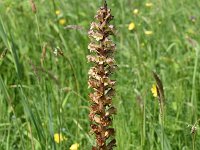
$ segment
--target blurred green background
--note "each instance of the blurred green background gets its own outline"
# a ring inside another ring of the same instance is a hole
[[[69,149],[72,144],[79,143],[79,150],[86,150],[91,149],[94,139],[89,132],[89,122],[88,118],[89,108],[88,94],[90,91],[87,84],[89,64],[86,57],[89,53],[87,47],[89,40],[87,33],[98,9],[102,5],[102,1],[80,0],[34,0],[37,12],[33,12],[29,0],[0,0],[0,121],[0,150],[7,150]],[[119,111],[113,119],[113,125],[116,129],[117,150],[161,150],[161,127],[159,123],[159,107],[158,100],[151,94],[151,87],[155,82],[152,76],[152,71],[156,71],[163,83],[166,100],[165,106],[164,145],[164,150],[183,150],[200,149],[199,123],[200,107],[200,46],[200,16],[199,12],[200,0],[153,0],[149,1],[143,0],[108,0],[108,7],[111,8],[114,19],[111,23],[116,27],[116,36],[112,38],[118,47],[115,56],[118,68],[112,78],[117,80],[116,93],[113,102]],[[54,139],[55,132],[63,135],[63,141],[56,143]],[[195,134],[191,134],[191,129],[194,124],[196,128]]]

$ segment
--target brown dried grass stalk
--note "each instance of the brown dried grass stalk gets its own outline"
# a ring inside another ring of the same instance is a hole
[[[165,99],[163,85],[161,80],[156,72],[153,72],[153,76],[156,82],[156,86],[157,90],[159,103],[160,109],[160,114],[161,118],[164,117],[164,109]]]
[[[36,13],[37,11],[37,10],[34,0],[29,0],[32,10],[33,13]]]
[[[93,89],[93,93],[90,93],[89,95],[91,102],[90,112],[89,117],[91,121],[91,131],[95,134],[96,140],[96,146],[93,146],[92,150],[112,150],[115,145],[116,147],[116,141],[114,137],[115,131],[111,126],[112,124],[112,115],[116,113],[116,108],[112,104],[112,97],[116,91],[114,89],[115,81],[110,79],[110,76],[116,67],[114,58],[113,57],[113,53],[115,50],[115,44],[109,39],[109,35],[114,35],[114,29],[113,25],[109,25],[109,22],[114,18],[111,14],[111,10],[107,8],[107,4],[104,0],[104,6],[99,9],[95,17],[96,21],[91,23],[91,27],[88,34],[92,42],[87,46],[91,53],[91,55],[87,56],[89,62],[93,62],[95,64],[94,67],[91,67],[88,73],[89,77],[88,85]]]

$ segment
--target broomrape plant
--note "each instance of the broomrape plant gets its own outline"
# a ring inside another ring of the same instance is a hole
[[[116,108],[112,104],[112,96],[114,96],[115,90],[114,91],[115,80],[110,79],[110,76],[116,67],[114,58],[113,57],[113,53],[115,50],[115,44],[109,39],[109,35],[114,35],[114,26],[109,24],[113,17],[111,14],[111,10],[107,8],[107,4],[104,0],[104,6],[99,9],[96,16],[95,15],[96,22],[92,22],[88,34],[92,42],[87,46],[91,53],[91,55],[87,56],[89,62],[93,62],[94,66],[90,68],[89,73],[89,79],[88,84],[93,90],[93,92],[89,94],[91,104],[89,117],[91,121],[91,132],[95,134],[96,140],[96,146],[92,146],[92,150],[112,150],[115,145],[116,147],[116,141],[114,138],[115,130],[111,127],[112,123],[112,115],[116,113]]]

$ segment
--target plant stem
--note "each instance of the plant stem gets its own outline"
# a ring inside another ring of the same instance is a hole
[[[159,119],[161,130],[161,149],[164,150],[164,107],[162,103],[160,105],[160,110]]]
[[[193,146],[192,150],[195,150],[195,134],[196,133],[192,134],[192,148]]]
[[[199,52],[199,46],[195,48],[196,52],[195,62],[194,67],[193,75],[192,86],[192,91],[191,102],[193,106],[192,111],[193,117],[194,115],[194,119],[195,121],[197,119],[196,112],[197,107],[196,109],[197,104],[196,99],[196,95],[195,97],[196,91],[195,89],[196,85],[195,87],[196,81],[197,68],[198,64]]]

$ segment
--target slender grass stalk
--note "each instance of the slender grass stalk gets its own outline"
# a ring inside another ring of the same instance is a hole
[[[140,95],[139,94],[136,98],[138,104],[140,108],[140,114],[142,119],[141,120],[141,126],[140,124],[141,128],[141,148],[144,149],[145,149],[145,132],[146,128],[145,130],[146,125],[145,127],[146,123],[146,118],[145,111],[145,107],[146,103],[145,105],[145,100],[141,98],[143,97]]]
[[[32,130],[30,123],[28,123],[28,129],[30,133],[31,147],[32,150],[35,150],[34,145],[33,137]]]
[[[146,103],[145,99],[143,102],[142,113],[143,117],[142,115],[143,120],[142,121],[142,148],[145,148],[145,137],[146,131],[145,133],[146,129],[146,110],[145,109]]]
[[[194,69],[193,73],[192,86],[192,91],[191,102],[193,106],[192,112],[195,120],[197,119],[196,110],[197,112],[197,105],[196,96],[196,92],[195,87],[196,89],[196,84],[197,70],[198,66],[199,52],[199,47],[200,49],[199,45],[198,47],[195,47],[196,54],[195,57]]]
[[[161,141],[162,150],[164,150],[164,119],[161,115],[160,117],[161,123],[161,131],[162,141],[161,139],[162,143]]]
[[[192,134],[192,150],[195,150],[195,134]]]

